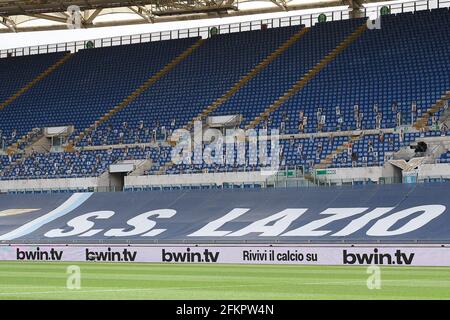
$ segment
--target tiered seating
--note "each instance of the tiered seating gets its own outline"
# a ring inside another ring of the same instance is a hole
[[[350,20],[338,21],[317,24],[296,43],[291,47],[263,71],[242,88],[230,99],[214,112],[215,115],[241,114],[245,117],[244,125],[251,121],[263,111],[286,91],[310,69],[339,44],[342,40],[356,29],[356,27],[364,23],[364,19],[354,19]]]
[[[367,30],[298,93],[273,114],[272,125],[279,127],[285,112],[289,119],[286,124],[286,131],[297,132],[299,120],[299,111],[303,110],[309,121],[304,132],[313,132],[317,130],[317,109],[322,108],[322,114],[326,116],[326,121],[322,131],[336,131],[338,122],[335,108],[339,105],[343,118],[342,129],[357,129],[353,106],[357,103],[363,116],[361,128],[376,128],[376,113],[373,106],[377,104],[382,116],[382,128],[394,127],[396,123],[396,113],[392,108],[392,103],[397,102],[402,117],[401,122],[405,124],[411,124],[411,102],[416,101],[419,114],[425,112],[450,86],[450,34],[448,30],[450,16],[448,8],[437,10],[386,16],[382,16],[381,29]]]
[[[104,150],[98,151],[81,151],[73,153],[33,154],[4,174],[3,180],[12,178],[17,179],[50,178],[60,178],[83,177],[97,176],[106,171],[111,164],[118,160],[125,159],[123,149],[111,149],[110,151]]]
[[[379,30],[367,30],[271,115],[269,124],[264,121],[256,127],[280,128],[284,121],[284,133],[299,133],[300,111],[308,118],[304,133],[317,133],[318,107],[327,118],[321,131],[331,132],[338,131],[337,105],[343,118],[339,130],[372,129],[377,127],[376,118],[378,111],[382,118],[381,128],[392,128],[398,125],[397,112],[401,112],[400,124],[411,124],[450,88],[450,34],[448,30],[450,15],[448,9],[384,16]],[[300,30],[298,26],[215,36],[205,41],[187,57],[127,105],[78,142],[77,147],[103,145],[145,143],[168,136],[172,130],[183,127],[225,93],[253,68]],[[199,39],[183,39],[179,40],[80,51],[0,112],[0,125],[3,135],[19,137],[35,127],[75,124],[77,135],[124,99],[151,76]],[[364,18],[316,24],[210,114],[215,115],[243,114],[245,126],[288,90],[299,79],[360,26],[364,23]],[[3,173],[3,179],[99,176],[110,164],[122,159],[151,159],[153,164],[147,173],[176,174],[194,172],[224,172],[262,169],[261,163],[250,164],[254,159],[247,157],[245,165],[237,165],[235,158],[222,165],[208,164],[199,159],[200,163],[165,166],[171,158],[172,147],[168,146],[118,149],[55,154],[33,154]],[[439,131],[406,133],[402,140],[397,130],[395,134],[385,134],[382,141],[378,135],[366,135],[355,142],[351,149],[337,154],[332,161],[332,166],[338,167],[383,165],[387,153],[395,152],[418,137],[442,135]],[[282,140],[281,167],[305,166],[310,167],[320,162],[350,139],[346,136],[293,139]],[[32,56],[43,60],[41,70],[51,64],[50,56]],[[361,126],[357,125],[354,105],[358,105],[358,114],[362,114]],[[411,101],[417,102],[418,114],[411,116]],[[24,76],[8,87],[19,87],[27,80]],[[1,157],[0,170],[9,165],[9,159]],[[0,97],[10,95],[13,89],[0,89]]]
[[[0,59],[0,109],[5,107],[4,103],[44,71],[63,57],[67,53],[50,53],[52,54],[15,57],[4,59]],[[9,145],[19,137],[18,131],[6,130],[4,126],[0,124],[0,146],[4,145]],[[0,119],[4,118],[3,111]]]
[[[9,157],[7,156],[0,156],[0,171],[4,171],[2,170],[9,165],[11,161]]]
[[[398,151],[403,145],[399,140],[399,134],[381,134],[379,135],[366,135],[361,139],[358,140],[352,147],[336,156],[333,160],[333,167],[370,166],[376,166],[383,165],[385,160],[385,153]],[[353,153],[356,157],[352,156]]]
[[[8,155],[0,155],[0,177],[3,176],[4,173],[7,168],[14,162],[22,156],[15,154],[17,155],[6,156]]]
[[[168,161],[170,158],[170,147],[135,147],[133,148],[111,148],[107,150],[98,150],[56,153],[46,154],[34,153],[10,169],[2,173],[2,180],[17,179],[58,178],[91,177],[98,176],[107,170],[110,165],[120,160],[150,159],[157,165],[159,161]],[[7,156],[2,156],[0,164],[4,168],[10,163]],[[13,160],[18,159],[13,156]]]
[[[65,53],[51,53],[51,54],[14,57],[4,59],[0,59],[0,103],[6,100],[45,70],[47,68],[63,57]]]
[[[13,130],[17,130],[17,137],[24,135],[33,128],[38,127],[65,125],[74,125],[77,130],[74,134],[87,127],[131,93],[146,80],[197,40],[193,38],[185,39],[92,49],[79,51],[52,73],[10,104],[3,110],[0,119],[0,126],[5,134],[9,135]],[[29,59],[43,60],[40,56],[30,56]]]
[[[309,167],[317,164],[340,145],[349,140],[347,136],[337,136],[335,137],[324,137],[296,139],[295,138],[279,140],[279,166],[282,168],[291,168],[304,166]],[[235,144],[233,157],[227,156],[227,145],[223,145],[223,164],[214,163],[210,164],[195,162],[193,158],[193,164],[182,164],[170,167],[164,172],[167,174],[193,173],[208,172],[229,172],[250,171],[259,170],[270,167],[270,158],[267,158],[267,162],[263,164],[259,153],[254,153],[250,152],[248,142],[245,146],[245,151],[246,159],[242,161],[238,158],[237,146]],[[267,144],[267,157],[272,156],[270,140]],[[160,166],[155,165],[148,173],[153,174],[159,171]],[[161,158],[161,164],[166,162],[171,159]],[[196,153],[201,155],[202,153]]]
[[[338,154],[333,160],[333,167],[371,166],[379,166],[384,164],[386,157],[386,153],[392,153],[398,151],[404,146],[408,146],[419,138],[430,137],[438,137],[443,135],[443,133],[440,131],[428,131],[426,132],[421,132],[403,133],[403,140],[402,140],[399,133],[372,135],[366,135],[355,143],[352,147],[351,151]],[[356,159],[352,159],[352,152],[356,155]],[[444,134],[445,135],[450,136],[450,130]]]
[[[143,130],[139,133],[139,139],[143,142],[149,142],[153,129],[157,128],[158,132],[164,127],[168,130],[182,127],[224,93],[236,82],[296,32],[301,27],[272,28],[264,31],[254,31],[221,35],[210,38],[184,61],[177,66],[161,80],[142,94],[126,108],[116,114],[111,120],[100,127],[93,133],[92,144],[115,144],[121,141],[125,143],[133,143],[137,141],[136,130],[142,120],[145,127],[150,129],[150,133]],[[110,130],[105,138],[105,132],[109,126],[118,130]],[[125,121],[128,125],[128,129],[122,128]],[[89,137],[86,137],[81,145],[86,144]],[[120,132],[123,132],[123,139],[120,139]]]
[[[348,137],[342,136],[338,136],[333,138],[297,139],[295,143],[291,140],[287,140],[283,141],[287,149],[285,165],[289,167],[302,166],[310,167],[313,165],[318,163],[339,146],[348,141]]]
[[[441,163],[450,163],[450,151],[449,151],[445,153],[444,153],[440,156],[439,161]]]

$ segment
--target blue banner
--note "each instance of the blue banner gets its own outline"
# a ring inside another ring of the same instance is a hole
[[[283,242],[398,242],[444,242],[450,239],[450,184],[409,184],[345,187],[241,190],[163,191],[119,193],[87,193],[48,195],[0,195],[0,241],[15,243],[20,241],[64,243],[73,241],[82,242],[100,241],[109,242],[175,242],[192,243],[197,242],[212,243],[216,242],[239,243],[246,241],[270,243]]]

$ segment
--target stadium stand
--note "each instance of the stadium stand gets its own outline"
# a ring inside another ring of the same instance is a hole
[[[111,153],[104,151],[88,151],[90,152],[77,151],[73,153],[58,153],[42,154],[38,153],[30,155],[21,163],[14,166],[11,173],[15,176],[19,177],[38,178],[61,178],[97,176],[107,170],[108,166],[121,155],[120,150],[116,150]]]
[[[213,113],[217,115],[228,114],[242,114],[245,120],[243,125],[247,124],[255,118],[292,86],[300,78],[326,55],[331,51],[353,31],[359,25],[364,24],[364,19],[353,19],[351,20],[337,21],[328,23],[316,24],[305,36],[271,64],[262,72]]]
[[[64,57],[65,53],[54,53],[52,54],[48,54],[17,57],[12,57],[5,59],[0,59],[0,81],[2,85],[0,88],[0,100],[3,104],[0,104],[1,109],[5,107],[7,100],[15,94],[18,88],[23,88],[35,78],[60,59]],[[13,73],[14,77],[10,77]]]
[[[448,109],[450,82],[450,34],[448,30],[450,15],[448,8],[381,16],[382,29],[368,30],[365,18],[318,23],[312,27],[296,26],[218,35],[205,39],[191,38],[82,50],[74,54],[62,53],[0,59],[0,80],[9,80],[0,90],[0,127],[4,150],[12,156],[1,156],[1,180],[22,179],[88,177],[98,176],[107,171],[110,164],[125,160],[149,159],[152,163],[144,173],[148,175],[205,172],[234,172],[260,170],[261,163],[252,164],[250,156],[241,163],[208,164],[200,159],[200,163],[174,165],[170,162],[172,147],[166,140],[177,128],[192,129],[193,120],[205,121],[208,116],[241,115],[242,120],[238,127],[245,129],[279,129],[282,135],[280,156],[282,167],[339,167],[382,166],[388,158],[420,137],[436,137],[450,134],[448,130],[440,130],[441,117]],[[32,129],[70,125],[75,128],[68,141],[66,152],[36,152],[26,147],[32,143]],[[438,156],[440,163],[449,163],[448,152]],[[10,81],[7,75],[11,73],[18,74]]]
[[[9,135],[15,131],[17,137],[23,136],[36,127],[40,127],[64,125],[74,125],[76,129],[81,130],[87,127],[121,101],[146,80],[189,47],[195,43],[196,38],[189,38],[170,41],[165,41],[87,50],[82,50],[72,55],[67,61],[20,96],[13,101],[3,109],[0,124],[4,134]],[[27,57],[32,60],[37,59],[36,63],[43,59],[38,55]]]
[[[258,63],[296,33],[298,33],[298,28],[294,27],[271,29],[263,32],[259,31],[254,31],[221,35],[213,37],[207,41],[187,59],[154,86],[143,93],[125,109],[118,113],[102,126],[98,127],[96,132],[92,134],[92,144],[108,144],[146,142],[150,142],[151,135],[145,132],[137,142],[133,128],[138,128],[140,121],[148,128],[157,128],[159,135],[162,127],[173,130],[180,126],[184,125],[220,96]],[[104,134],[108,127],[113,129],[111,133]],[[86,145],[85,138],[80,145]],[[128,124],[128,128],[124,128],[123,123]],[[119,137],[120,131],[125,135]],[[121,129],[128,129],[124,133]]]
[[[411,124],[411,104],[416,101],[418,116],[425,113],[449,88],[450,56],[442,53],[449,51],[450,35],[447,31],[450,17],[447,8],[430,11],[420,11],[414,14],[408,13],[381,17],[381,29],[367,30],[302,89],[272,115],[272,126],[279,127],[283,117],[283,113],[287,114],[286,131],[295,132],[298,128],[299,114],[302,110],[309,120],[305,128],[305,132],[315,132],[318,127],[317,109],[322,108],[321,115],[325,115],[325,123],[321,131],[338,131],[338,117],[342,117],[341,130],[362,129],[377,129],[376,121],[377,113],[381,115],[381,128],[392,128],[399,124]],[[359,126],[356,115],[360,114],[362,119]],[[397,124],[397,112],[400,112],[400,123]],[[359,114],[355,113],[354,105],[357,105]],[[341,106],[338,115],[336,106]]]
[[[440,158],[440,162],[443,163],[450,163],[450,152],[446,152],[448,153],[443,153]]]

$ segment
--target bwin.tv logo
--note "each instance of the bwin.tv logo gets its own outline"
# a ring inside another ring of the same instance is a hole
[[[373,20],[373,17],[369,16],[366,22],[368,30],[377,30],[381,29],[381,17],[375,17]]]

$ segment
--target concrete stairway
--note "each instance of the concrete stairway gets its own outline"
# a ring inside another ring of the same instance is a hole
[[[324,169],[328,167],[332,164],[333,160],[334,157],[348,149],[350,142],[353,146],[355,142],[357,142],[361,137],[365,136],[361,134],[362,135],[357,135],[349,137],[349,140],[345,142],[341,145],[339,146],[333,151],[329,154],[323,159],[321,160],[319,164],[315,165],[315,169]]]
[[[195,43],[153,75],[128,96],[125,99],[102,116],[89,127],[87,128],[77,136],[75,137],[73,142],[66,147],[66,151],[73,150],[73,145],[80,141],[84,136],[109,119],[115,114],[126,107],[142,93],[165,75],[177,65],[185,59],[197,48],[205,41],[202,38]]]
[[[30,154],[34,151],[42,153],[48,153],[49,149],[45,150],[38,147],[35,150],[35,146],[43,144],[42,139],[48,140],[44,135],[42,130],[38,129],[32,129],[28,134],[23,136],[19,139],[12,145],[7,148],[6,153],[9,155],[13,155],[17,154],[21,155],[17,158],[2,170],[6,172],[26,159]],[[21,149],[20,146],[24,146],[26,148]],[[45,146],[42,147],[45,148]]]
[[[67,61],[72,55],[71,53],[67,53],[65,56],[52,65],[19,90],[6,100],[4,102],[0,103],[0,111],[30,89],[36,84],[47,76]]]
[[[46,153],[50,152],[51,148],[52,148],[51,139],[43,135],[39,136],[34,141],[26,146],[24,151],[26,155],[30,154],[34,152],[41,153]]]
[[[292,36],[279,47],[260,62],[245,75],[237,82],[224,94],[220,97],[216,99],[213,103],[206,108],[199,114],[186,124],[183,128],[184,129],[189,131],[193,128],[195,121],[200,121],[208,116],[212,112],[225,102],[232,96],[242,87],[247,83],[279,56],[286,50],[290,47],[306,33],[311,29],[308,28],[303,28]],[[158,174],[162,174],[173,164],[169,162],[164,164],[158,172]],[[168,141],[173,145],[176,144],[172,141]]]
[[[444,107],[445,103],[449,98],[450,100],[450,90],[449,90],[438,99],[422,116],[418,119],[414,125],[415,128],[419,130],[424,128],[428,125],[428,121],[431,116],[438,112]]]
[[[440,124],[445,123],[450,129],[450,108],[447,109],[447,110],[443,112],[440,116],[439,122]]]
[[[152,167],[153,163],[151,159],[145,159],[136,164],[136,168],[128,175],[133,176],[140,176],[144,175],[145,171],[146,171]]]
[[[43,131],[40,129],[33,129],[25,135],[21,137],[6,149],[6,153],[10,155],[18,153],[21,149],[20,146],[25,146],[25,150],[27,148],[43,137]]]
[[[306,85],[310,79],[311,79],[341,52],[360,36],[367,28],[366,22],[348,36],[334,49],[329,53],[318,63],[298,80],[294,85],[262,113],[248,124],[245,129],[252,129],[266,117],[272,113],[293,95]],[[208,114],[208,108],[203,111],[205,112],[195,118],[184,128],[189,130],[192,126],[195,120],[200,120],[204,116]],[[171,167],[171,161],[161,166],[161,167],[157,174],[163,174],[167,169]],[[299,31],[300,37],[303,33]],[[213,106],[209,106],[214,110]]]
[[[319,62],[311,69],[306,73],[290,88],[270,106],[258,116],[254,119],[247,125],[245,129],[251,129],[256,127],[262,120],[266,118],[272,113],[278,109],[281,105],[300,90],[318,73],[341,52],[346,48],[354,41],[365,31],[367,27],[366,22],[360,26],[352,33],[348,36],[334,49],[330,52]]]

